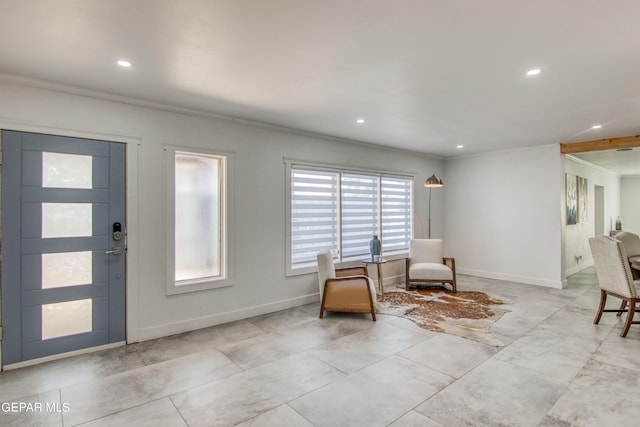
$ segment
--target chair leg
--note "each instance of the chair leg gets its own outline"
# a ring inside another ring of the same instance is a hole
[[[629,305],[629,309],[627,315],[627,317],[623,330],[620,335],[622,337],[626,337],[632,323],[635,312],[636,304],[636,298],[632,298],[628,301]]]
[[[607,293],[603,290],[601,290],[601,296],[599,308],[595,318],[593,322],[594,324],[598,324],[600,320],[603,313],[607,298]]]
[[[457,293],[457,290],[456,279],[454,276],[452,284],[453,292],[453,293]]]
[[[375,303],[373,297],[369,288],[367,288],[368,292],[370,308],[370,312],[372,316],[372,321],[376,321],[375,307]]]
[[[319,318],[323,318],[324,314],[325,298],[326,298],[327,290],[326,283],[321,297],[321,302],[320,313]]]
[[[408,291],[409,291],[410,285],[409,268],[410,270],[410,261],[408,257],[406,260],[405,258],[405,290]]]
[[[620,307],[620,310],[624,310],[626,308],[627,302],[626,300],[622,300]],[[621,311],[617,313],[616,316],[620,317],[621,316],[623,312]]]

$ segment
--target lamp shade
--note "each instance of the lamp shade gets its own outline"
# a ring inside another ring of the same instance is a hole
[[[430,188],[443,187],[444,185],[442,180],[434,175],[433,173],[433,175],[427,179],[424,185],[425,187]]]

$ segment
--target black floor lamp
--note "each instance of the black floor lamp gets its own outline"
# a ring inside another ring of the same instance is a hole
[[[431,239],[431,192],[432,188],[436,188],[443,187],[444,185],[442,180],[433,174],[432,176],[427,179],[424,185],[425,187],[429,188],[429,192],[428,223],[428,238]]]

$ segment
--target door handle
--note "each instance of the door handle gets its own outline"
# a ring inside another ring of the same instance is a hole
[[[115,247],[111,250],[105,251],[105,254],[122,255],[123,251],[123,248],[121,247]]]

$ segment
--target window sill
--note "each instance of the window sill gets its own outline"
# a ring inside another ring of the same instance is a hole
[[[317,267],[315,266],[313,267],[308,267],[297,269],[288,269],[285,277],[293,277],[312,274],[317,274]],[[404,253],[399,253],[387,255],[383,254],[383,258],[387,261],[387,263],[406,259],[410,254],[406,252]],[[338,268],[361,265],[360,259],[364,259],[367,255],[363,255],[363,256],[357,259],[352,259],[348,261],[338,262],[335,263],[335,267]]]
[[[233,286],[235,280],[228,278],[224,279],[206,280],[198,282],[194,282],[187,284],[177,285],[174,283],[169,283],[166,288],[166,295],[176,295],[209,290]]]

